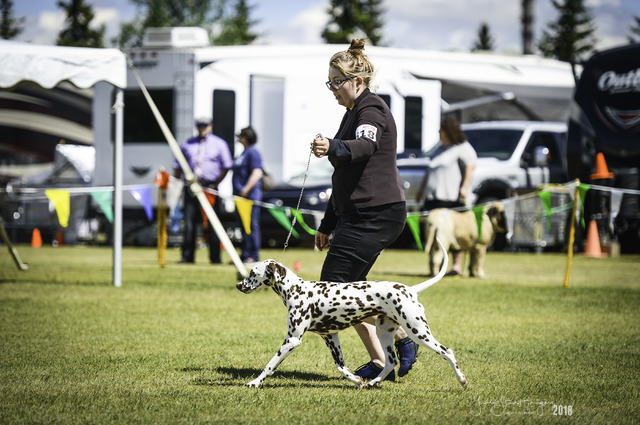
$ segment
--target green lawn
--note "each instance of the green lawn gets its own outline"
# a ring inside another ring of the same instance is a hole
[[[177,265],[178,250],[169,250],[167,268],[159,268],[154,249],[124,248],[122,288],[111,286],[112,250],[106,247],[18,247],[21,256],[30,266],[28,271],[18,271],[5,248],[0,255],[0,423],[149,423],[362,424],[550,423],[633,424],[640,415],[640,399],[637,381],[640,364],[640,255],[601,259],[574,257],[569,289],[563,287],[567,259],[563,254],[489,253],[486,262],[487,279],[446,278],[420,295],[435,338],[454,350],[460,366],[470,382],[464,391],[443,358],[422,348],[412,373],[376,390],[358,390],[339,375],[321,338],[307,333],[300,348],[290,355],[262,389],[249,389],[243,385],[257,376],[282,343],[286,330],[286,309],[270,290],[244,296],[235,289],[236,273],[232,265],[207,265],[205,251],[199,251],[196,265]],[[387,250],[368,277],[412,284],[425,280],[426,256],[418,251]],[[324,254],[290,247],[285,254],[280,250],[262,251],[263,258],[276,258],[289,267],[299,260],[302,278],[318,278]],[[368,360],[364,348],[351,328],[340,335],[347,365],[353,369]]]

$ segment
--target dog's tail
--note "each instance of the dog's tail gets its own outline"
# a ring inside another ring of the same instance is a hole
[[[444,260],[441,268],[438,274],[434,277],[430,279],[419,284],[415,285],[411,287],[412,291],[419,294],[426,289],[441,280],[444,276],[447,270],[448,266],[448,253],[445,249],[444,246],[436,235],[436,240],[444,254]]]

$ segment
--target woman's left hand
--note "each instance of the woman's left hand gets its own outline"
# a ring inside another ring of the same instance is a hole
[[[315,137],[311,145],[314,155],[318,158],[320,158],[327,155],[329,148],[330,144],[328,139],[324,137]]]

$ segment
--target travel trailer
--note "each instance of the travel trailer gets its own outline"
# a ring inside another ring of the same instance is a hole
[[[239,144],[234,143],[234,134],[248,124],[256,128],[265,163],[277,181],[284,181],[305,171],[309,156],[309,146],[315,135],[333,136],[344,112],[326,87],[329,58],[347,45],[276,45],[210,46],[206,32],[199,28],[161,28],[147,30],[142,48],[127,52],[132,67],[128,72],[128,85],[124,94],[124,149],[123,180],[125,185],[152,182],[160,166],[171,169],[173,156],[136,81],[134,72],[138,73],[179,144],[194,133],[194,119],[201,116],[213,116],[213,132],[227,141],[233,153],[238,154]],[[506,56],[487,54],[423,51],[368,46],[364,49],[376,68],[374,89],[390,106],[398,127],[398,153],[406,155],[426,151],[437,142],[441,113],[454,113],[463,121],[495,119],[528,119],[551,120],[566,118],[574,81],[569,64],[530,56]],[[95,185],[111,184],[113,141],[110,113],[114,90],[104,83],[95,88],[94,127],[97,164]],[[138,202],[125,196],[125,207],[139,208]],[[231,194],[230,179],[226,178],[221,191]],[[312,157],[311,167],[321,160]]]

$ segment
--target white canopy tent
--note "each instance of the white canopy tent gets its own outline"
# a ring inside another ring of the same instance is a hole
[[[114,187],[113,284],[117,287],[121,286],[122,242],[122,173],[123,113],[123,90],[126,86],[126,56],[117,49],[102,49],[50,46],[45,46],[6,41],[0,41],[0,88],[10,88],[22,81],[34,82],[44,88],[50,89],[63,81],[68,81],[80,88],[89,88],[101,81],[111,84],[117,88],[116,101],[114,111],[116,118],[116,125],[114,151]]]

